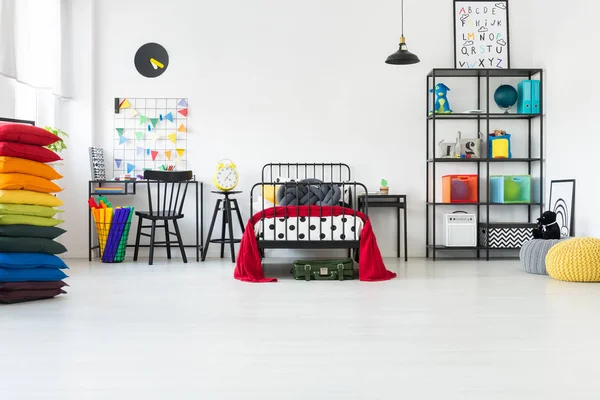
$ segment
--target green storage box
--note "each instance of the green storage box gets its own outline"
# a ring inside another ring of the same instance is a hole
[[[304,280],[308,281],[313,280],[339,280],[339,281],[356,279],[354,278],[359,276],[354,270],[354,264],[352,259],[342,259],[338,260],[296,260],[293,264],[292,274],[296,280]]]

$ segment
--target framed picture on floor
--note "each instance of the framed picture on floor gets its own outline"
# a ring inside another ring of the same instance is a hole
[[[468,69],[510,69],[509,20],[509,11],[508,0],[454,0],[454,60],[455,68]]]
[[[575,236],[575,221],[574,217],[575,195],[575,179],[570,179],[568,180],[555,180],[551,181],[550,192],[550,206],[549,210],[556,213],[556,221],[560,228],[562,238]]]

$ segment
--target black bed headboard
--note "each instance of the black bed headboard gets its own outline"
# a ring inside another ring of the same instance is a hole
[[[27,124],[35,126],[35,121],[25,120],[24,120],[9,118],[0,117],[0,122],[7,122],[16,123]]]
[[[267,163],[262,170],[262,182],[276,182],[277,178],[281,177],[288,178],[295,180],[314,178],[329,182],[346,182],[351,180],[351,174],[350,167],[344,163]]]

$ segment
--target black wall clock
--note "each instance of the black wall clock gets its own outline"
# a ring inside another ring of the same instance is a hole
[[[169,57],[165,48],[159,44],[155,43],[146,43],[137,50],[134,59],[134,63],[137,70],[143,77],[154,78],[160,76],[166,71],[169,63]]]

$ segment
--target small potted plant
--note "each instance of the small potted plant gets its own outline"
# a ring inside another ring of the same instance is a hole
[[[49,132],[59,137],[61,139],[60,140],[46,147],[51,150],[57,153],[59,153],[66,149],[67,149],[67,147],[64,141],[64,138],[68,138],[69,136],[67,133],[59,129],[48,126],[45,126],[44,129]]]
[[[388,194],[389,192],[389,190],[388,183],[386,179],[382,179],[381,181],[380,188],[380,193],[383,194]]]

